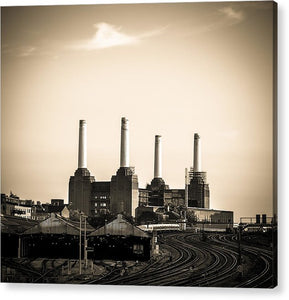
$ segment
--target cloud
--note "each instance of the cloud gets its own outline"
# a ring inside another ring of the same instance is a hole
[[[50,58],[54,60],[59,58],[58,51],[52,47],[51,48],[51,43],[50,45],[40,46],[33,46],[29,45],[21,46],[17,46],[3,45],[1,50],[3,55],[11,56],[11,57],[23,59],[30,58],[37,58],[46,57]]]
[[[69,47],[75,50],[91,50],[107,48],[118,46],[131,45],[139,43],[142,39],[150,37],[155,35],[160,34],[165,30],[165,28],[143,33],[139,35],[135,36],[131,36],[122,32],[121,27],[117,27],[104,22],[100,23],[94,25],[96,31],[94,35],[91,39],[79,41]]]
[[[27,46],[23,47],[22,46],[19,50],[18,48],[19,53],[18,56],[21,57],[27,57],[33,55],[35,53],[36,49],[35,47]]]
[[[245,15],[244,15],[243,11],[239,10],[238,11],[229,6],[225,7],[224,7],[220,9],[219,8],[219,12],[228,20],[226,21],[230,21],[233,23],[230,25],[238,23],[244,20]]]
[[[2,54],[13,57],[24,59],[33,57],[38,58],[47,58],[55,60],[59,59],[63,53],[73,50],[87,50],[87,51],[114,47],[119,46],[132,45],[140,43],[143,40],[161,34],[166,30],[167,26],[144,32],[137,35],[130,35],[123,32],[122,28],[103,22],[101,23],[94,24],[95,32],[93,36],[89,39],[83,40],[73,41],[63,44],[63,41],[51,40],[38,40],[36,45],[14,45],[2,44]]]
[[[241,23],[245,18],[245,14],[243,10],[238,10],[230,6],[226,6],[224,7],[219,9],[213,13],[210,17],[210,21],[208,21],[205,25],[193,28],[193,33],[196,34],[200,34],[217,30],[219,30],[226,27],[235,25]]]
[[[33,46],[21,46],[15,47],[5,44],[7,45],[2,45],[2,47],[1,51],[3,55],[7,55],[17,57],[23,57],[23,58],[31,56],[36,54],[37,52],[37,48]]]

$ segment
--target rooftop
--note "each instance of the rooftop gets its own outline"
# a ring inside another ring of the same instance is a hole
[[[95,236],[108,235],[127,236],[131,236],[144,237],[146,238],[150,236],[147,233],[125,220],[123,216],[120,214],[118,214],[116,219],[94,231],[89,235],[90,237]]]

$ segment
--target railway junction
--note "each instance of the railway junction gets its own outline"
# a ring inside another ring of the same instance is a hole
[[[1,273],[3,282],[65,283],[113,285],[134,285],[224,287],[240,287],[271,288],[276,285],[277,272],[273,257],[276,252],[274,245],[276,245],[274,229],[264,232],[243,232],[240,240],[238,233],[215,232],[197,232],[190,228],[185,231],[179,231],[175,226],[157,231],[146,232],[134,226],[120,216],[113,221],[97,229],[87,226],[85,234],[82,226],[81,244],[79,241],[79,226],[77,222],[66,221],[58,216],[53,216],[44,223],[27,222],[26,226],[22,226],[23,220],[17,225],[18,218],[13,218],[9,220],[1,218],[2,232],[6,242],[13,241],[2,257]],[[96,243],[106,243],[107,248],[102,251]],[[39,245],[37,251],[33,249],[36,240]],[[105,252],[111,255],[103,256]],[[19,228],[26,228],[21,232]],[[22,238],[22,245],[18,242]],[[108,249],[114,245],[114,249]],[[71,241],[75,242],[68,245]]]

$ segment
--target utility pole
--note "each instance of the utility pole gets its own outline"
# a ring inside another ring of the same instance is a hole
[[[243,270],[242,259],[241,246],[241,242],[242,232],[243,228],[242,225],[239,225],[238,228],[238,248],[239,252],[238,263],[237,271],[238,271],[241,277],[243,277]]]
[[[86,218],[88,217],[84,216],[84,265],[86,270],[87,268],[87,246],[86,231],[87,227]]]
[[[242,227],[240,224],[238,227],[238,251],[239,255],[238,260],[238,265],[241,265],[242,261],[241,248],[241,233]]]
[[[188,207],[188,183],[189,185],[188,180],[188,170],[189,169],[185,168],[185,205],[187,209]]]
[[[21,258],[21,237],[19,234],[18,239],[18,253],[17,257],[20,258]]]
[[[82,237],[81,239],[82,231],[81,224],[82,220],[82,216],[80,213],[80,217],[79,232],[79,273],[81,276],[82,272],[82,268],[81,263],[82,265],[81,254],[82,254],[81,251],[82,253],[81,248],[82,248],[81,245]]]

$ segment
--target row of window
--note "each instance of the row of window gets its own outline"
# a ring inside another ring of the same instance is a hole
[[[100,210],[96,209],[94,210],[95,214],[100,213],[106,213],[106,209],[98,209]]]
[[[95,199],[107,199],[110,197],[103,195],[99,196],[95,196]]]
[[[18,208],[14,208],[13,210],[14,214],[28,214],[26,213],[30,214],[31,213],[31,209],[24,209]]]
[[[102,203],[99,203],[99,206],[101,207],[105,207],[108,205],[104,202],[100,202]],[[98,203],[95,203],[95,207],[97,207],[98,206]]]

